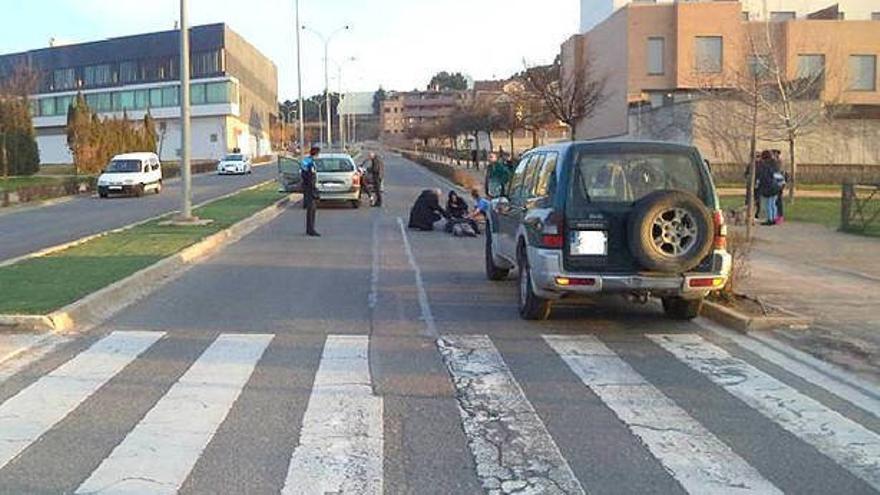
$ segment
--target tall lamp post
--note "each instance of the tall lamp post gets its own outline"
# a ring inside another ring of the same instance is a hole
[[[302,91],[301,55],[301,31],[298,27],[300,26],[300,19],[299,0],[295,0],[296,39],[296,53],[297,73],[299,124],[299,147],[301,155],[305,153],[305,134],[304,111],[304,103]]]
[[[180,220],[185,222],[195,220],[192,214],[191,166],[190,162],[191,156],[191,127],[190,86],[190,61],[188,17],[188,0],[180,0],[180,74],[181,84],[180,89],[181,137],[181,167],[183,204],[181,209]]]
[[[340,99],[337,110],[339,117],[339,131],[342,149],[345,149],[348,131],[346,125],[345,115],[343,112],[343,107],[347,105],[347,98],[344,93],[343,72],[343,65],[347,62],[353,62],[358,59],[354,57],[348,57],[340,62],[336,62],[335,60],[331,60],[337,69],[337,79],[339,90]]]
[[[301,29],[309,31],[318,36],[324,44],[324,65],[325,87],[326,108],[327,116],[327,144],[332,147],[333,140],[332,135],[332,110],[331,97],[329,85],[329,45],[333,38],[342,32],[350,29],[350,25],[346,25],[334,31],[328,36],[323,35],[323,33],[303,25]]]

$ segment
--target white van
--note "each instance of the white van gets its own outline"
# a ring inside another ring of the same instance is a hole
[[[162,190],[162,170],[160,161],[156,153],[129,153],[115,156],[110,162],[98,179],[98,193],[101,198],[106,198],[111,194],[121,194],[141,196],[147,191],[153,191],[158,195]]]

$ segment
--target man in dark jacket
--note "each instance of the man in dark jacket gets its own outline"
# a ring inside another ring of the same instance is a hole
[[[762,152],[761,163],[758,169],[757,182],[757,191],[762,200],[762,204],[766,217],[766,221],[763,225],[775,225],[778,216],[777,203],[777,198],[780,193],[780,188],[776,176],[781,173],[779,169],[778,164],[773,157],[772,152],[768,151]]]
[[[382,192],[384,177],[384,160],[374,152],[369,153],[369,165],[366,172],[369,173],[375,192],[375,202],[373,206],[378,207],[382,207]]]
[[[316,147],[311,147],[309,154],[301,163],[301,174],[303,189],[303,199],[306,210],[306,232],[308,236],[317,237],[321,236],[315,229],[317,203],[318,199],[316,158],[320,153],[320,148]]]
[[[424,190],[417,199],[410,212],[408,228],[426,231],[431,231],[434,227],[434,223],[445,217],[446,213],[440,205],[440,190]]]

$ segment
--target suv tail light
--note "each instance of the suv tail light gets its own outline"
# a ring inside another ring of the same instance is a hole
[[[565,241],[564,230],[564,215],[560,212],[554,212],[549,215],[540,232],[540,247],[547,249],[563,249]]]
[[[715,210],[713,215],[714,225],[714,249],[719,250],[727,249],[727,226],[725,222],[724,214],[722,210]]]

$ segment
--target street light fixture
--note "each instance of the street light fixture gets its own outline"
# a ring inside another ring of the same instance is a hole
[[[350,25],[346,25],[334,31],[328,36],[312,28],[302,25],[302,29],[310,32],[318,36],[324,44],[324,65],[325,87],[325,92],[327,119],[327,144],[332,147],[333,140],[332,135],[332,112],[331,98],[329,84],[329,44],[335,36],[350,29]]]

